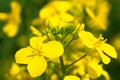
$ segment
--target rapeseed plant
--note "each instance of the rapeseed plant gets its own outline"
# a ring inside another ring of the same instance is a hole
[[[42,20],[44,25],[42,29],[38,29],[39,26],[38,25],[34,27],[34,25],[30,26],[31,31],[33,35],[30,36],[29,45],[26,47],[22,48],[16,52],[15,57],[16,63],[23,64],[27,64],[27,69],[31,76],[34,77],[46,77],[45,80],[53,79],[56,80],[87,80],[96,79],[102,76],[107,80],[110,80],[109,74],[103,69],[103,65],[105,64],[109,64],[111,59],[109,58],[117,58],[117,53],[115,49],[110,44],[106,43],[107,40],[103,38],[101,34],[100,34],[99,38],[97,38],[90,32],[84,29],[87,27],[98,27],[95,29],[106,30],[106,25],[108,24],[107,20],[107,16],[109,11],[109,6],[106,0],[105,1],[95,0],[81,0],[59,1],[53,0],[40,9],[39,14],[39,19],[37,20]],[[80,42],[79,41],[73,45],[72,46],[72,47],[76,47],[77,44],[81,45],[77,48],[79,49],[75,55],[75,51],[71,49],[71,44],[73,41],[78,40],[79,38]],[[100,9],[105,7],[105,10]],[[83,45],[85,46],[80,46]]]

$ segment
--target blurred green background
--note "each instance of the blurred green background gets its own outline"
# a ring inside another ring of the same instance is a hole
[[[30,31],[28,27],[31,25],[31,21],[35,18],[38,17],[39,9],[40,11],[41,7],[45,5],[50,0],[15,0],[18,1],[22,6],[22,10],[20,15],[21,15],[22,20],[22,24],[20,26],[19,30],[17,34],[14,38],[9,38],[3,33],[2,28],[5,22],[6,21],[0,21],[0,80],[7,80],[6,77],[8,74],[12,64],[15,60],[14,55],[16,51],[22,47],[23,47],[29,44],[28,40],[29,40],[30,35]],[[108,0],[108,1],[111,5],[111,9],[110,13],[109,18],[110,23],[106,32],[103,32],[103,36],[108,39],[108,43],[112,44],[112,43],[115,39],[120,37],[120,0]],[[104,69],[107,70],[111,77],[111,80],[119,80],[120,78],[120,47],[120,45],[118,49],[117,47],[118,56],[118,60],[112,59],[110,64],[106,65],[104,65]],[[2,12],[9,13],[10,11],[10,2],[13,0],[0,0],[0,13]],[[27,79],[30,80],[30,79],[31,78]]]

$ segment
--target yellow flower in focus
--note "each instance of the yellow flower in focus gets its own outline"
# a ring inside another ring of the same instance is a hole
[[[17,51],[15,55],[16,63],[23,64],[28,64],[27,68],[32,77],[36,77],[40,75],[46,70],[47,64],[46,60],[42,57],[38,55],[38,52],[30,47],[25,47],[27,48],[23,48]]]
[[[27,68],[31,76],[35,77],[39,76],[43,73],[44,73],[47,67],[47,62],[45,57],[50,58],[48,59],[55,58],[56,58],[62,55],[64,51],[63,47],[61,43],[57,41],[51,41],[44,43],[45,39],[46,41],[46,36],[42,36],[44,37],[32,37],[30,40],[30,46],[29,46],[25,48],[23,48],[17,51],[15,55],[16,63],[24,64],[28,64]]]
[[[98,39],[95,37],[94,36],[92,33],[85,31],[81,31],[80,33],[79,31],[79,36],[85,45],[89,48],[95,48],[98,52],[102,59],[103,63],[108,64],[110,62],[110,58],[108,56],[112,57],[113,58],[117,58],[117,53],[115,49],[113,49],[115,48],[110,45],[106,43],[105,44],[106,40],[104,40],[104,39],[101,34],[100,37]]]
[[[47,37],[45,36],[41,37],[34,37],[30,39],[30,44],[32,48],[40,52],[40,55],[42,55],[49,58],[55,58],[60,56],[64,53],[64,49],[61,43],[58,41],[52,40],[54,41],[49,41],[45,43],[43,42],[45,41]]]
[[[66,76],[65,75],[64,80],[80,80],[80,78],[76,76],[72,75],[68,75],[70,76]]]

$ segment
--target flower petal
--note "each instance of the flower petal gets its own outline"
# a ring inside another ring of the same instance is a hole
[[[27,68],[31,76],[34,77],[40,76],[43,72],[44,73],[47,67],[47,63],[45,59],[43,57],[35,56],[32,60],[28,65]]]
[[[113,58],[117,58],[117,53],[114,47],[113,47],[109,44],[105,43],[101,45],[102,50],[108,55]]]
[[[25,64],[27,64],[31,61],[32,57],[30,57],[33,53],[32,52],[32,48],[28,47],[24,48],[23,48],[17,51],[15,55],[15,57],[16,63]]]
[[[12,63],[12,65],[9,73],[10,73],[11,76],[15,76],[16,75],[20,72],[21,69],[22,68],[15,63]]]
[[[88,63],[87,68],[88,73],[90,77],[90,78],[95,79],[101,76],[102,74],[102,70],[103,72],[102,66],[97,63],[92,61],[93,62]]]
[[[64,80],[80,80],[80,78],[76,76],[72,75],[68,75],[70,76],[65,76]]]
[[[40,18],[45,19],[53,15],[54,13],[55,15],[55,8],[51,6],[46,6],[40,10],[39,14]]]
[[[89,32],[85,31],[81,31],[80,33],[79,31],[79,36],[82,40],[85,45],[89,48],[93,48],[96,41],[97,41],[97,37],[96,39],[93,34]]]
[[[71,15],[67,13],[64,12],[60,14],[60,17],[67,22],[72,22],[74,19],[75,18]]]
[[[33,26],[30,27],[32,34],[33,34],[37,36],[41,36],[42,35],[39,30],[38,30]]]
[[[48,24],[52,27],[55,27],[59,25],[60,20],[59,15],[55,14],[57,15],[50,16],[52,17],[47,18],[46,23],[47,26]]]
[[[67,12],[71,7],[71,5],[69,1],[65,1],[61,0],[63,1],[59,0],[56,0],[55,2],[54,0],[52,4],[58,12]]]
[[[30,40],[30,44],[32,48],[39,50],[41,47],[43,43],[43,41],[48,37],[44,36],[43,37],[39,36],[41,37],[32,37]]]
[[[100,48],[96,48],[100,55],[104,64],[108,64],[110,62],[110,58],[106,55],[104,54]]]
[[[50,42],[43,44],[42,49],[43,55],[49,58],[55,58],[60,56],[64,53],[64,49],[61,43],[57,41],[50,41]]]
[[[17,34],[19,27],[17,24],[9,23],[7,23],[3,28],[3,32],[9,37],[13,37]]]
[[[102,73],[102,74],[105,78],[105,80],[111,80],[110,77],[110,76],[107,71],[104,70]]]
[[[9,15],[8,13],[0,13],[0,20],[2,20],[3,21],[8,19]]]

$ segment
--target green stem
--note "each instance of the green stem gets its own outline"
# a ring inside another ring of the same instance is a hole
[[[73,62],[69,65],[65,67],[67,68],[64,69],[67,69],[73,65],[80,60],[86,56],[88,54],[86,54],[84,55]]]
[[[74,39],[73,37],[65,46],[65,50]]]
[[[65,73],[65,66],[63,60],[63,56],[60,56],[59,58],[62,70],[63,76]]]

